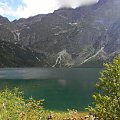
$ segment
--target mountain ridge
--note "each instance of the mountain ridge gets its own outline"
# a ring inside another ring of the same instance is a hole
[[[120,13],[119,15],[120,7],[119,9],[120,1],[118,0],[115,1],[111,0],[99,0],[99,2],[93,5],[80,7],[75,9],[69,8],[62,8],[51,13],[46,15],[39,15],[31,17],[26,19],[22,19],[16,20],[11,22],[4,18],[5,21],[0,22],[1,26],[0,27],[0,36],[1,40],[15,44],[20,44],[21,46],[28,47],[29,49],[41,54],[41,53],[45,55],[45,59],[46,63],[43,63],[43,68],[44,66],[51,67],[75,67],[92,66],[88,64],[95,63],[101,64],[99,65],[93,65],[93,67],[97,66],[101,67],[103,62],[109,61],[118,54],[120,53]],[[6,35],[2,34],[6,32]],[[2,15],[0,19],[1,20]]]

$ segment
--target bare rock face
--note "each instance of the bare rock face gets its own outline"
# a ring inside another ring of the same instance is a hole
[[[103,62],[111,60],[115,56],[120,53],[120,13],[119,15],[120,7],[120,0],[99,0],[98,3],[90,6],[86,6],[74,9],[70,8],[62,8],[58,10],[54,11],[55,12],[50,14],[44,15],[39,15],[31,17],[27,19],[22,18],[9,23],[8,19],[1,16],[0,19],[0,39],[3,41],[9,42],[15,45],[18,44],[22,46],[26,47],[35,52],[39,54],[44,54],[44,58],[43,63],[39,64],[39,66],[59,67],[80,67],[78,66],[85,67],[98,67],[102,66]]]

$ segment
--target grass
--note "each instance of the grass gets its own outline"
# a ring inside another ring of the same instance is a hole
[[[56,112],[54,111],[49,113],[49,117],[52,116],[52,120],[80,120],[80,118],[83,118],[87,115],[89,114],[86,112],[78,112],[75,110],[68,110],[68,112]]]

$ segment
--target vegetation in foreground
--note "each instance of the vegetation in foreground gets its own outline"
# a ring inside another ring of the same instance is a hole
[[[94,105],[95,103],[95,107],[89,107],[88,110],[90,114],[89,116],[86,116],[89,113],[79,113],[75,110],[69,110],[68,112],[64,113],[65,112],[61,113],[56,112],[48,111],[43,108],[43,101],[45,100],[41,100],[37,101],[32,98],[30,98],[27,100],[24,99],[23,94],[22,92],[18,92],[20,91],[16,88],[13,90],[6,89],[0,92],[0,120],[86,120],[84,119],[91,120],[96,120],[97,117],[98,120],[120,120],[120,54],[118,57],[114,59],[112,64],[106,64],[104,65],[105,67],[101,74],[100,82],[97,85],[96,83],[97,88],[99,91],[99,93],[94,94],[93,97],[95,100]],[[89,117],[90,115],[91,117],[91,118]],[[96,118],[95,117],[93,116],[96,116]]]
[[[94,94],[93,97],[95,101],[94,104],[95,104],[95,108],[89,107],[88,109],[91,114],[96,115],[99,119],[108,120],[120,120],[120,54],[118,57],[114,59],[112,64],[104,64],[104,68],[105,67],[103,71],[101,72],[101,76],[100,81],[96,86],[99,91],[99,93]]]
[[[27,100],[25,100],[23,96],[23,92],[19,92],[18,88],[16,88],[12,90],[8,89],[6,89],[0,92],[0,120],[51,120],[66,120],[75,118],[73,119],[78,120],[81,118],[79,117],[83,117],[88,113],[79,113],[75,110],[68,110],[68,112],[60,112],[48,111],[43,108],[43,101],[45,100],[41,100],[37,101],[32,98],[30,98]]]

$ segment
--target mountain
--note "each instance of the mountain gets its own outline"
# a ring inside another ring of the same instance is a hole
[[[7,18],[0,15],[0,25],[2,25],[3,23],[3,25],[7,24],[11,23],[10,22]]]
[[[69,8],[62,8],[51,13],[46,15],[41,15],[33,16],[27,19],[22,18],[11,22],[6,18],[0,16],[0,39],[5,42],[9,42],[10,43],[15,45],[13,46],[19,45],[29,49],[29,50],[41,55],[46,56],[41,59],[45,62],[42,62],[37,66],[48,67],[101,67],[104,62],[109,61],[118,54],[120,53],[120,13],[119,15],[120,7],[119,9],[120,4],[120,0],[99,0],[99,2],[93,5],[80,7],[75,9]],[[23,55],[22,59],[25,57]],[[9,60],[9,56],[7,59]]]
[[[46,56],[43,54],[37,53],[26,47],[24,47],[18,44],[14,44],[10,42],[2,41],[0,39],[0,67],[26,67],[30,66],[32,67],[39,66],[43,67],[43,66],[48,64],[45,62]]]

